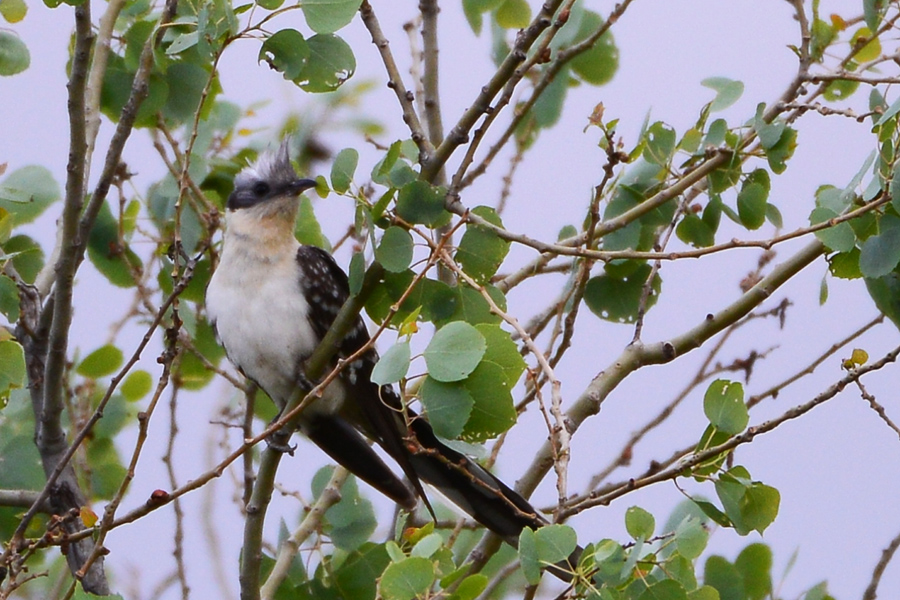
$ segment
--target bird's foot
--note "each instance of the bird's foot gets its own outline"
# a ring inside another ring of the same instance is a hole
[[[268,447],[275,451],[293,456],[297,446],[289,444],[290,434],[282,431],[277,431],[264,438]]]

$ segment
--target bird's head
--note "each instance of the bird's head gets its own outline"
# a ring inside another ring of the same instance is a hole
[[[234,189],[227,200],[226,207],[229,213],[246,212],[257,218],[281,216],[292,219],[296,214],[298,204],[297,200],[302,191],[316,187],[316,180],[298,177],[290,161],[289,152],[289,142],[285,139],[278,149],[261,154],[257,161],[245,168],[234,179]]]

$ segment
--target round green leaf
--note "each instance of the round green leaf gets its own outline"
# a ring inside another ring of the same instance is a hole
[[[760,183],[745,183],[737,196],[737,207],[741,222],[747,229],[754,230],[759,228],[764,224],[766,216],[768,191]]]
[[[477,573],[469,576],[464,579],[457,588],[453,596],[457,600],[475,600],[484,590],[487,586],[489,580],[487,576],[481,573]]]
[[[436,434],[446,439],[455,439],[461,434],[471,414],[474,404],[474,400],[465,386],[459,382],[445,383],[428,376],[422,385],[420,392],[422,404],[425,408],[429,421]]]
[[[386,385],[398,382],[407,374],[411,357],[410,347],[408,342],[401,342],[393,345],[378,361],[372,371],[371,380],[378,385]]]
[[[481,283],[487,282],[496,272],[505,258],[511,243],[500,238],[492,231],[484,227],[469,223],[457,249],[455,260],[472,278]],[[494,209],[489,207],[481,206],[472,209],[473,213],[483,218],[494,225],[502,226],[502,222]]]
[[[622,323],[633,323],[637,317],[640,306],[644,286],[652,270],[650,264],[641,264],[636,270],[622,277],[616,277],[607,274],[591,278],[585,287],[584,299],[587,305],[594,314],[606,320]],[[650,294],[644,309],[648,309],[656,303],[661,287],[662,280],[657,273],[652,281]]]
[[[76,369],[76,372],[85,377],[93,378],[97,378],[112,374],[122,365],[124,357],[122,351],[116,346],[110,344],[101,347],[91,353],[83,359]]]
[[[358,163],[359,156],[358,151],[353,148],[345,148],[338,153],[332,165],[330,178],[332,187],[334,191],[340,194],[346,193],[350,186]]]
[[[655,529],[655,520],[652,514],[645,510],[637,506],[633,506],[627,509],[625,516],[625,520],[626,530],[633,539],[645,541],[652,537]]]
[[[540,582],[541,573],[536,544],[535,533],[532,529],[525,527],[519,534],[518,553],[523,574],[529,584],[533,586]]]
[[[309,48],[309,60],[297,77],[291,79],[307,92],[318,93],[334,91],[352,76],[356,68],[356,62],[351,48],[344,40],[332,34],[317,34],[307,40]]]
[[[445,214],[443,194],[440,189],[432,186],[426,182],[419,180],[415,180],[403,186],[400,190],[396,205],[396,211],[399,216],[410,223],[427,225],[431,226],[437,224]]]
[[[203,92],[210,75],[204,68],[197,64],[186,62],[177,62],[168,66],[165,77],[169,92],[166,102],[162,109],[163,115],[168,118],[180,123],[193,119],[199,107]]]
[[[643,158],[647,161],[656,165],[665,166],[670,161],[675,149],[676,141],[676,133],[674,129],[662,122],[657,121],[651,125],[646,134],[646,144],[643,151]]]
[[[447,382],[458,381],[464,379],[472,373],[478,365],[484,355],[486,348],[486,342],[484,337],[475,327],[465,322],[458,321],[447,324],[437,331],[424,352],[424,356],[428,370],[430,376],[438,381]]]
[[[19,318],[19,302],[18,289],[15,282],[8,276],[0,274],[0,314],[4,315],[10,323],[15,323]]]
[[[410,265],[413,255],[413,240],[411,234],[402,227],[392,226],[386,230],[375,252],[375,258],[388,272],[399,273],[405,271]]]
[[[152,377],[147,371],[139,370],[130,372],[120,387],[120,391],[127,400],[132,401],[136,401],[142,398],[151,390],[153,382]]]
[[[688,595],[681,583],[672,579],[664,579],[653,583],[638,596],[638,600],[688,600]]]
[[[704,398],[704,412],[711,424],[724,433],[733,435],[739,433],[745,429],[749,421],[749,413],[744,401],[743,387],[740,383],[719,379],[710,384]]]
[[[142,266],[142,261],[130,248],[121,246],[118,237],[118,225],[109,208],[109,203],[105,202],[102,206],[93,225],[88,241],[88,255],[93,265],[113,284],[119,287],[127,288],[135,285],[135,274]],[[183,212],[186,216],[189,211]],[[195,215],[193,211],[189,213]]]
[[[495,15],[497,24],[501,27],[507,29],[519,29],[527,27],[531,20],[531,8],[526,0],[504,0],[497,10]]]
[[[29,236],[21,235],[17,235],[12,237],[3,244],[2,248],[5,253],[13,256],[12,261],[15,268],[24,281],[28,283],[33,283],[37,275],[44,266],[44,254],[43,250],[37,242]]]
[[[30,64],[30,54],[28,48],[19,37],[8,31],[0,30],[0,76],[11,76],[22,72],[28,68]]]
[[[718,93],[710,105],[709,111],[714,112],[721,111],[735,103],[743,93],[744,89],[744,84],[739,81],[733,80],[723,77],[712,77],[702,80],[700,84],[717,92]]]
[[[511,388],[517,383],[526,366],[525,362],[516,343],[512,341],[510,334],[496,325],[483,323],[476,326],[485,338],[487,345],[486,351],[482,361],[495,364],[503,370],[507,382]]]
[[[776,518],[780,504],[780,493],[773,487],[755,481],[746,491],[740,505],[742,523],[748,530],[755,530],[762,534],[765,530]]]
[[[734,566],[742,575],[748,600],[764,600],[772,591],[772,584],[771,571],[773,560],[772,551],[768,546],[762,543],[755,543],[749,545],[742,550],[735,561]]]
[[[19,343],[12,340],[0,341],[0,399],[7,398],[11,389],[20,388],[25,384],[26,368],[23,348]]]
[[[706,586],[710,586],[719,592],[719,597],[725,599],[742,599],[746,597],[746,594],[743,581],[739,571],[729,562],[721,556],[713,555],[706,560],[703,579]]]
[[[27,12],[27,4],[22,0],[0,0],[0,13],[7,22],[12,23],[20,22],[25,16]]]
[[[379,590],[384,600],[411,600],[418,595],[423,594],[434,584],[435,576],[433,563],[429,559],[421,557],[410,557],[389,565],[385,570],[379,583]]]
[[[847,252],[854,248],[856,241],[856,236],[849,223],[843,222],[831,227],[826,228],[815,232],[816,237],[831,250],[838,252]],[[838,216],[838,213],[830,208],[824,207],[816,207],[811,213],[809,219],[811,225],[822,223]]]
[[[51,204],[60,199],[61,195],[60,187],[49,170],[44,167],[31,165],[17,169],[9,174],[0,185],[0,206],[14,216],[14,225],[20,225],[31,222],[35,219]]]
[[[271,68],[282,73],[284,78],[288,80],[296,80],[310,61],[311,49],[301,33],[293,29],[283,29],[268,37],[263,43],[258,56],[258,61],[266,61]]]
[[[879,234],[869,237],[862,245],[860,249],[859,266],[862,275],[867,278],[878,278],[888,274],[900,263],[900,218],[887,214],[880,219],[879,226]]]
[[[575,531],[570,526],[559,524],[553,524],[542,527],[535,532],[536,548],[539,560],[546,565],[557,563],[566,559],[570,556],[577,546],[577,539]]]
[[[675,531],[675,542],[679,553],[686,558],[692,560],[698,558],[705,549],[709,538],[709,533],[700,520],[689,516],[684,519],[678,526]]]
[[[362,0],[304,0],[301,4],[302,11],[310,28],[317,33],[324,34],[333,33],[350,23],[358,10]]]
[[[462,382],[476,403],[460,437],[466,441],[478,443],[497,436],[508,430],[516,421],[516,412],[509,386],[504,377],[501,369],[493,363],[483,362]]]
[[[570,62],[573,72],[586,82],[595,85],[602,85],[610,81],[618,69],[619,63],[619,52],[612,35],[608,30],[596,41],[590,49],[574,57]],[[586,9],[579,25],[579,30],[575,37],[576,40],[584,39],[603,25],[603,18],[595,12]]]

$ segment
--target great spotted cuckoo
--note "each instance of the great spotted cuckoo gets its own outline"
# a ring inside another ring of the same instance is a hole
[[[243,374],[264,390],[282,410],[297,389],[312,388],[304,373],[304,363],[318,345],[349,296],[348,278],[329,253],[317,247],[299,244],[294,235],[300,193],[316,186],[315,180],[299,178],[291,164],[286,142],[276,151],[266,153],[236,176],[226,207],[226,227],[220,261],[207,287],[206,304],[209,318],[229,358]],[[374,384],[370,377],[378,356],[374,348],[346,366],[317,399],[306,407],[300,417],[299,430],[336,461],[407,510],[415,508],[419,496],[427,503],[421,482],[430,484],[477,521],[515,546],[524,527],[537,528],[548,523],[525,499],[477,463],[443,443],[435,435],[427,420],[409,408],[402,410],[402,401],[394,387]],[[338,348],[337,358],[349,357],[370,340],[363,319],[359,317]],[[412,486],[405,484],[369,445],[367,438],[377,443],[398,464]]]

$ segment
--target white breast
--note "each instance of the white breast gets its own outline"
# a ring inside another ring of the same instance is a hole
[[[295,261],[297,242],[273,255],[261,256],[240,245],[239,240],[226,239],[220,263],[209,283],[206,301],[209,318],[215,325],[218,336],[232,362],[267,392],[280,407],[284,406],[296,389],[303,362],[315,349],[318,339],[307,318],[308,306],[300,287],[300,270]],[[312,409],[330,411],[337,409],[343,395],[337,387],[331,386],[324,401],[318,401]]]

